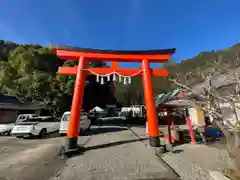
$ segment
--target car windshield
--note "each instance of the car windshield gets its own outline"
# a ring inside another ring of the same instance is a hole
[[[70,119],[70,114],[65,114],[62,119],[62,121],[69,121]]]
[[[70,114],[64,114],[62,120],[63,121],[69,121],[70,119]],[[81,112],[81,116],[83,116],[87,114],[85,112]]]
[[[16,123],[19,123],[25,121],[25,120],[18,119],[17,118]]]
[[[16,121],[16,123],[21,122],[26,120],[28,118],[25,116],[19,116]]]

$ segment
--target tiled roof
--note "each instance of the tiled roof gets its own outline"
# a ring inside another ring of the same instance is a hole
[[[178,88],[174,89],[173,91],[166,93],[162,93],[156,96],[155,101],[156,106],[160,106],[159,105],[173,100],[176,99],[176,98],[180,92],[180,89]]]
[[[22,103],[18,98],[11,96],[4,95],[0,95],[0,103],[5,103],[18,104],[22,104]]]
[[[21,110],[26,109],[41,109],[45,107],[44,103],[24,103],[20,101],[17,97],[5,95],[0,95],[0,109],[19,109],[17,110],[23,109]]]

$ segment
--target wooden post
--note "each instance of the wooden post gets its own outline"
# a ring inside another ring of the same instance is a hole
[[[171,117],[171,113],[168,111],[167,117],[168,119],[168,139],[170,144],[172,144],[172,139],[171,126],[171,121],[172,121]]]
[[[186,109],[185,113],[187,125],[188,125],[189,133],[189,134],[191,138],[192,144],[197,144],[195,138],[194,134],[194,130],[193,130],[190,117],[188,111],[188,109]]]

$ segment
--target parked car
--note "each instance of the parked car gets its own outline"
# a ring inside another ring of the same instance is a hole
[[[14,127],[14,123],[6,123],[4,124],[0,124],[0,135],[10,135],[11,133],[12,128]]]
[[[79,133],[89,130],[91,126],[91,120],[92,119],[88,118],[88,114],[84,112],[81,112],[80,119],[80,124]],[[64,113],[61,119],[60,127],[59,132],[61,135],[65,135],[67,133],[68,129],[68,123],[70,119],[70,111],[68,111]]]
[[[35,114],[19,114],[15,122],[8,123],[4,123],[0,124],[0,135],[11,135],[11,132],[13,128],[15,125],[15,123],[22,122],[30,118],[37,117],[37,115]]]
[[[60,122],[60,120],[54,117],[50,116],[38,116],[40,117],[36,117],[30,118],[22,122],[17,122],[13,128],[10,134],[19,138],[25,137],[28,136],[33,136],[44,137],[49,133],[55,132],[59,130]]]

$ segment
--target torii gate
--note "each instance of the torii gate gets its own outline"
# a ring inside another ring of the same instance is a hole
[[[168,71],[160,69],[150,69],[150,63],[154,63],[167,62],[172,55],[175,51],[175,49],[152,50],[136,51],[125,51],[103,50],[96,49],[74,48],[68,48],[66,49],[54,49],[57,56],[64,60],[74,60],[79,61],[78,66],[72,67],[61,67],[58,69],[58,73],[64,75],[76,75],[76,78],[74,91],[71,109],[71,113],[68,128],[67,138],[68,140],[67,145],[67,149],[71,151],[78,148],[77,142],[79,134],[80,117],[80,113],[82,109],[83,98],[84,94],[84,89],[86,78],[87,73],[91,73],[96,75],[105,76],[113,75],[114,79],[116,74],[124,77],[138,75],[142,75],[143,79],[143,84],[146,108],[147,112],[148,129],[148,133],[150,141],[150,146],[155,147],[160,147],[159,133],[158,122],[156,114],[155,103],[153,98],[152,85],[152,76],[168,76]],[[87,64],[91,61],[105,61],[112,62],[112,68],[89,68]],[[119,68],[118,65],[119,62],[140,62],[143,66],[140,68]]]

